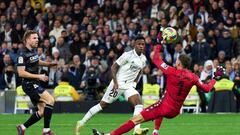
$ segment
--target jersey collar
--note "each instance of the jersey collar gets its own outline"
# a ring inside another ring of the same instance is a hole
[[[26,46],[25,48],[29,51],[32,52],[34,51],[34,48],[31,48],[31,49]]]
[[[61,81],[60,80],[59,85],[69,85],[69,82]]]
[[[142,54],[140,55],[137,54],[135,49],[133,49],[134,55],[136,55],[136,56],[140,57],[144,54],[140,53]]]

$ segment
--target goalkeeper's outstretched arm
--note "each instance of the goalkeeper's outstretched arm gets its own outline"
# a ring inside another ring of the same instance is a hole
[[[152,61],[153,61],[153,62],[157,67],[158,68],[165,74],[174,73],[174,70],[177,70],[172,67],[166,64],[162,59],[160,55],[160,51],[161,47],[160,45],[157,45],[154,50],[154,53]]]

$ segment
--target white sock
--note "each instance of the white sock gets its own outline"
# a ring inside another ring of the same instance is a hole
[[[143,105],[139,104],[135,106],[134,109],[134,115],[133,113],[134,116],[140,114],[140,113],[143,109]],[[140,128],[140,124],[136,125],[135,124],[134,131],[139,128]]]
[[[100,103],[98,103],[98,104],[92,107],[85,115],[80,122],[83,126],[91,117],[92,117],[97,113],[102,110],[102,106],[101,108]]]
[[[155,129],[154,128],[153,133],[158,133],[158,131],[159,130]]]
[[[45,133],[51,130],[49,129],[51,128],[43,128],[43,132]]]
[[[23,130],[25,130],[27,128],[22,124],[20,125]]]

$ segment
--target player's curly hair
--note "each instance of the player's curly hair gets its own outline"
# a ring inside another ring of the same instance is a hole
[[[142,34],[140,34],[136,35],[136,37],[134,39],[135,41],[140,40],[144,40],[145,42],[145,39]]]
[[[191,59],[188,55],[184,54],[181,54],[178,58],[182,64],[184,68],[185,68],[189,69],[191,66]]]
[[[37,32],[33,30],[27,30],[24,34],[23,38],[23,42],[26,43],[26,39],[27,39],[33,34],[37,34]]]

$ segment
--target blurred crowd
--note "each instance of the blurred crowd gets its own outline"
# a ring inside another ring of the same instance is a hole
[[[58,66],[52,68],[44,67],[40,68],[39,73],[46,73],[49,77],[49,81],[41,84],[46,88],[53,88],[58,85],[62,75],[66,72],[70,84],[77,90],[82,90],[93,95],[92,99],[96,98],[96,91],[99,93],[105,89],[111,79],[111,66],[116,59],[124,52],[133,49],[134,37],[138,34],[144,35],[146,42],[145,54],[148,60],[148,65],[144,70],[143,76],[139,83],[138,88],[141,93],[142,84],[152,80],[160,85],[163,91],[165,82],[162,72],[157,70],[151,61],[152,52],[154,45],[159,44],[159,34],[166,27],[173,27],[177,30],[179,37],[177,41],[170,45],[162,45],[162,55],[165,62],[174,66],[177,58],[180,54],[185,53],[192,57],[192,71],[199,75],[202,81],[212,76],[215,69],[219,64],[226,68],[226,73],[231,81],[237,81],[239,79],[240,69],[240,0],[130,0],[30,0],[0,0],[0,90],[12,89],[21,84],[21,82],[16,72],[15,67],[18,55],[22,53],[23,44],[22,39],[24,32],[28,29],[33,29],[39,33],[40,42],[37,50],[41,60],[48,61],[57,62]]]

